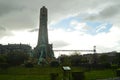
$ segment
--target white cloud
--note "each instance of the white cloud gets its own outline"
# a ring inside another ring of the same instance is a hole
[[[101,25],[97,27],[96,32],[98,32],[106,28],[107,26],[106,27],[107,23],[103,23],[105,24],[101,24]]]
[[[110,30],[110,32],[106,33],[100,33],[96,35],[93,36],[93,35],[83,33],[77,30],[71,31],[67,31],[63,29],[58,29],[50,30],[49,33],[49,40],[50,40],[49,42],[53,44],[54,49],[78,49],[83,50],[87,49],[85,50],[93,49],[93,46],[96,45],[97,47],[97,51],[99,52],[103,52],[116,50],[119,51],[120,40],[119,36],[120,36],[119,28],[113,26]],[[12,32],[16,35],[8,37],[3,37],[5,38],[1,39],[1,42],[5,44],[10,43],[18,43],[22,42],[23,43],[32,45],[34,47],[36,46],[37,42],[38,33],[36,32],[32,32],[32,33],[27,31],[17,32],[19,31],[14,31]]]
[[[38,38],[37,34],[39,33],[35,32],[32,32],[32,33],[25,30],[23,31],[13,31],[11,32],[15,35],[11,36],[9,36],[3,37],[0,41],[1,43],[6,44],[10,43],[13,44],[20,44],[20,43],[24,44],[28,44],[32,46],[33,47],[35,47],[37,43],[37,36]]]
[[[105,33],[101,33],[97,35],[94,37],[96,45],[98,45],[99,51],[104,51],[104,52],[108,51],[117,50],[115,51],[120,51],[120,49],[118,49],[118,45],[120,45],[118,42],[120,41],[119,35],[120,37],[120,32],[118,30],[120,29],[117,27],[113,26],[110,31],[111,32]],[[103,50],[101,50],[101,49],[102,49]]]
[[[95,44],[97,47],[97,51],[100,52],[112,51],[117,50],[115,51],[120,51],[120,49],[118,48],[120,44],[119,45],[120,40],[119,35],[120,37],[119,27],[117,27],[114,25],[113,25],[109,32],[105,33],[107,32],[98,33],[97,35],[93,35],[87,34],[83,32],[81,32],[78,30],[77,29],[73,31],[69,31],[67,32],[66,30],[62,29],[57,29],[50,32],[50,38],[48,38],[52,41],[54,41],[61,40],[59,41],[68,43],[70,44],[66,46],[62,46],[62,48],[58,46],[57,49],[92,49],[92,48]],[[73,22],[75,24],[77,24],[79,23]],[[78,25],[74,26],[76,27]],[[55,43],[56,45],[57,43],[57,42]],[[52,44],[54,45],[54,43]],[[58,43],[59,45],[59,42]]]
[[[76,21],[72,21],[71,24],[72,27],[73,25],[75,30],[80,30],[87,25],[85,24],[87,23],[80,23]]]

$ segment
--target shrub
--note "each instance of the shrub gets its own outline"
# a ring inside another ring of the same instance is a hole
[[[119,78],[120,76],[120,69],[117,69],[116,72],[116,74]]]
[[[109,63],[103,63],[102,66],[103,64],[103,68],[111,68],[111,64]]]
[[[31,62],[27,62],[26,64],[25,62],[25,67],[30,68],[34,67],[34,66]]]
[[[7,63],[0,63],[0,68],[3,69],[7,69],[9,66],[9,64]]]
[[[58,73],[51,73],[50,76],[51,76],[51,80],[59,80],[57,79],[58,77]]]
[[[58,67],[59,66],[59,62],[57,61],[52,61],[50,64],[51,67]]]
[[[102,63],[100,64],[91,64],[92,69],[107,69],[111,68],[111,64],[109,63]]]
[[[116,69],[120,66],[116,65],[111,65],[111,66],[112,69]]]
[[[85,78],[84,72],[72,72],[72,76],[73,80],[84,80]]]

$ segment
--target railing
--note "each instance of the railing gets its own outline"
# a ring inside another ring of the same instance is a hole
[[[96,50],[52,50],[56,52],[62,51],[66,52],[67,51],[71,51],[82,52],[94,52]]]

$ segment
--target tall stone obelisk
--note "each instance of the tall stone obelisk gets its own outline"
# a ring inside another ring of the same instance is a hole
[[[46,9],[44,5],[40,10],[40,18],[39,22],[40,20],[39,24],[40,22],[39,27],[39,32],[38,41],[38,45],[41,45],[48,44],[48,36],[47,23],[47,7]]]
[[[48,17],[47,13],[47,9],[44,5],[40,10],[40,18],[39,22],[40,20],[39,24],[40,22],[39,26],[38,41],[37,45],[34,50],[37,58],[38,58],[38,64],[46,64],[50,62],[54,57],[54,54],[52,48],[52,44],[49,44],[48,36],[47,21],[47,15]]]

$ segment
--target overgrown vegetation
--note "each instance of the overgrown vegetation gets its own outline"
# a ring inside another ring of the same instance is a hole
[[[6,70],[0,70],[0,79],[3,80],[50,80],[51,77],[50,76],[51,73],[58,73],[58,76],[60,80],[61,80],[63,75],[63,71],[61,67],[54,68],[52,67],[44,67],[36,66],[32,68],[20,67],[13,67],[9,68]],[[99,70],[93,70],[87,71],[82,68],[78,67],[71,67],[72,71],[70,72],[80,72],[84,71],[85,80],[89,80],[102,79],[107,78],[116,77],[116,73],[115,71],[111,69]]]
[[[92,69],[106,69],[110,68],[108,69],[113,68],[118,68],[120,65],[120,53],[113,51],[114,52],[103,53],[99,54],[101,53],[95,54],[90,54],[80,55],[76,53],[75,53],[72,55],[67,56],[69,55],[61,55],[58,59],[60,60],[61,64],[62,65],[66,65],[78,67],[82,67]]]
[[[4,54],[0,54],[0,79],[3,80],[50,80],[51,76],[51,74],[57,74],[58,78],[56,78],[61,80],[63,77],[63,73],[62,66],[70,66],[71,68],[71,73],[73,72],[77,73],[82,72],[84,72],[83,78],[86,80],[93,80],[106,78],[117,77],[119,74],[119,69],[117,72],[117,76],[116,73],[116,69],[120,67],[120,53],[115,52],[111,52],[115,54],[115,56],[110,56],[106,54],[101,54],[100,56],[92,55],[81,55],[77,54],[73,55],[66,56],[68,55],[62,55],[57,59],[54,61],[53,61],[48,65],[44,65],[38,66],[40,65],[35,64],[37,60],[29,57],[29,55],[24,53],[17,52],[17,53]]]
[[[5,54],[0,54],[0,66],[1,64],[0,68],[3,68],[3,66],[7,68],[8,67],[14,66],[18,66],[22,64],[24,64],[24,62],[26,62],[28,60],[29,56],[28,54],[21,52],[18,51],[18,52],[9,53]]]

